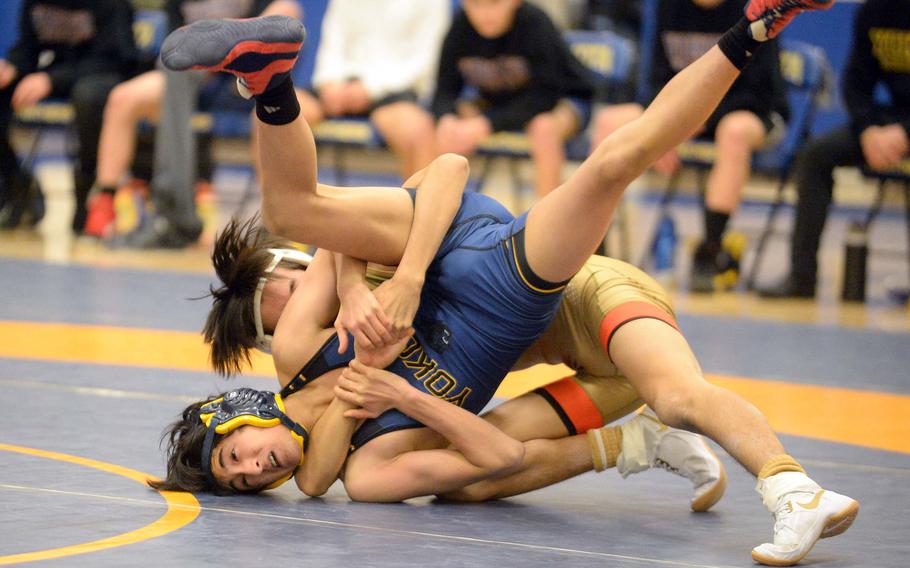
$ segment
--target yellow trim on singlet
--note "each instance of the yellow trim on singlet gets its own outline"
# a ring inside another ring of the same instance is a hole
[[[510,238],[513,259],[518,273],[524,284],[534,291],[541,293],[548,294],[560,292],[565,288],[567,284],[564,284],[553,289],[542,289],[535,286],[529,281],[522,271],[517,255],[517,251],[515,245],[515,238],[513,234]]]

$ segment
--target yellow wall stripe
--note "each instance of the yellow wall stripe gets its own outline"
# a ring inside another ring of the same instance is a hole
[[[0,321],[0,357],[11,357],[115,365],[150,367],[194,371],[209,371],[208,357],[209,350],[199,333],[102,326],[34,322]],[[254,350],[250,374],[271,377],[277,377],[271,357]]]
[[[167,511],[155,521],[141,528],[111,537],[77,545],[19,554],[0,556],[0,565],[4,565],[48,559],[87,553],[122,546],[157,537],[178,529],[190,523],[199,515],[200,505],[194,496],[189,493],[162,491],[160,493],[167,505]],[[75,456],[25,447],[0,443],[0,451],[9,451],[77,464],[122,476],[136,481],[145,486],[150,476],[139,471],[112,464]],[[46,535],[51,540],[52,535]]]

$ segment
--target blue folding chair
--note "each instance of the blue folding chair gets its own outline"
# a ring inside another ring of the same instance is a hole
[[[790,118],[784,138],[775,146],[756,152],[752,159],[752,171],[776,177],[779,181],[775,200],[772,204],[756,249],[755,258],[745,279],[747,288],[752,289],[754,277],[778,212],[783,204],[783,191],[799,149],[809,134],[819,96],[825,86],[829,65],[822,49],[807,43],[782,39],[780,58],[781,70],[786,85],[790,112]],[[681,144],[677,149],[680,160],[684,166],[696,168],[699,179],[699,192],[703,195],[708,170],[713,166],[716,155],[716,148],[713,141],[694,139]],[[658,213],[639,264],[644,267],[649,261],[656,241],[661,220],[668,215],[676,190],[679,170],[670,180],[658,206]]]

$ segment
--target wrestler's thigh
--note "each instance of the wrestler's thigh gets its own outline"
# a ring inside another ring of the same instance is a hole
[[[523,441],[542,438],[547,439],[554,439],[563,437],[568,434],[566,427],[552,406],[541,395],[531,392],[505,402],[484,414],[483,418],[514,438]]]

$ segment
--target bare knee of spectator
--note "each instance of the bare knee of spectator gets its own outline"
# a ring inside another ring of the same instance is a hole
[[[314,125],[324,120],[325,115],[319,100],[307,91],[300,89],[296,89],[295,91],[301,110],[301,114],[308,124]]]
[[[638,118],[643,112],[642,107],[637,104],[631,103],[605,107],[596,114],[594,121],[594,125],[593,144],[598,144],[620,127]]]
[[[118,84],[109,94],[105,109],[105,118],[118,119],[126,119],[135,118],[138,107],[138,100],[130,82]]]
[[[715,135],[718,151],[722,152],[726,149],[743,151],[743,149],[750,150],[759,146],[764,136],[764,127],[759,118],[751,112],[745,111],[737,111],[724,117],[719,124]]]
[[[548,112],[539,114],[532,119],[526,127],[526,131],[531,141],[532,145],[548,145],[556,143],[561,143],[561,137],[560,126],[557,120],[553,114]]]

